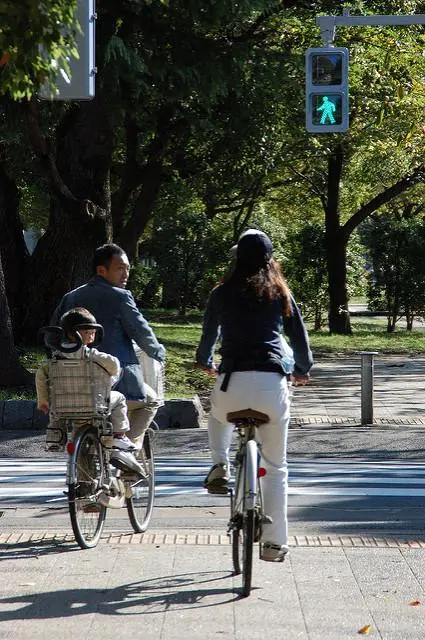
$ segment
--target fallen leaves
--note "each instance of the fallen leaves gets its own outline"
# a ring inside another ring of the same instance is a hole
[[[371,632],[372,628],[373,627],[369,624],[364,626],[358,630],[358,634],[363,635],[367,635]],[[414,600],[409,603],[409,606],[419,606],[422,604],[420,600]]]

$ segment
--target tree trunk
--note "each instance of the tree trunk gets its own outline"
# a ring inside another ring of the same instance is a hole
[[[38,330],[48,323],[53,312],[64,293],[84,283],[92,274],[91,259],[95,248],[106,241],[105,219],[103,209],[91,216],[86,209],[87,203],[80,201],[74,202],[73,213],[71,207],[66,211],[53,201],[48,230],[39,241],[31,258],[31,282],[29,287],[27,303],[27,313],[24,325],[23,342],[27,344],[36,344]]]
[[[19,217],[19,193],[15,182],[7,175],[4,165],[0,162],[0,252],[2,260],[6,294],[12,325],[14,329],[15,339],[19,333],[19,329],[22,323],[26,303],[24,294],[26,273],[29,255],[25,243],[22,224]]]
[[[330,332],[344,335],[351,334],[351,328],[348,307],[348,300],[346,280],[346,250],[348,237],[340,226],[339,202],[340,184],[343,161],[343,152],[340,145],[330,154],[328,165],[328,175],[327,202],[325,220],[325,239],[329,294],[329,328]]]
[[[33,376],[20,364],[14,345],[11,319],[6,294],[4,276],[2,267],[1,256],[0,257],[0,352],[1,356],[0,361],[0,387],[26,386],[34,382]]]
[[[123,248],[131,259],[134,259],[137,254],[137,249],[138,243],[150,220],[153,214],[154,205],[157,200],[159,192],[165,180],[161,162],[157,161],[152,161],[144,168],[143,175],[143,183],[131,216],[127,222],[121,229],[119,234],[115,237],[115,241]]]
[[[56,158],[40,131],[38,118],[34,104],[29,114],[29,130],[34,147],[50,180],[52,197],[48,229],[37,245],[31,259],[31,273],[24,330],[25,343],[34,343],[39,328],[49,322],[49,318],[65,292],[85,282],[92,273],[92,258],[95,248],[111,239],[111,210],[109,173],[114,143],[113,131],[102,107],[102,101],[98,98],[90,102],[74,105],[66,114],[58,130]]]

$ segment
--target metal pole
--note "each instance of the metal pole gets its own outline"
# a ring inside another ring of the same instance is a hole
[[[361,425],[373,425],[373,389],[374,367],[374,356],[379,354],[376,352],[369,352],[364,351],[360,352],[356,352],[361,356]]]
[[[345,8],[342,16],[326,15],[316,17],[316,25],[320,27],[321,35],[322,40],[328,45],[331,45],[335,38],[336,27],[341,26],[401,26],[421,24],[425,24],[425,14],[391,15],[390,14],[362,16],[355,15],[351,16],[349,8]]]

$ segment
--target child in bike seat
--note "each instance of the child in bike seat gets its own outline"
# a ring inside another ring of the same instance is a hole
[[[63,330],[64,339],[53,352],[53,357],[61,359],[90,359],[104,369],[112,378],[112,383],[119,379],[121,367],[118,358],[109,354],[99,351],[92,346],[96,339],[96,333],[102,327],[96,323],[96,318],[86,309],[82,307],[77,307],[65,313],[60,320],[60,325]],[[143,469],[135,457],[136,447],[126,434],[130,427],[127,415],[126,399],[122,393],[112,390],[110,394],[110,419],[113,429],[111,463],[125,471],[132,471],[143,476]],[[36,371],[37,408],[44,413],[49,413],[49,364],[46,362]],[[64,433],[59,432],[58,425],[49,423],[46,433],[46,449],[50,451],[63,449],[66,437]],[[75,349],[78,343],[82,346]]]

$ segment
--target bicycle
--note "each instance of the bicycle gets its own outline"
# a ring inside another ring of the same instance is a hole
[[[111,388],[111,378],[104,369],[92,360],[58,359],[53,357],[49,364],[49,391],[50,413],[53,424],[50,429],[57,432],[58,449],[64,448],[67,454],[66,480],[68,505],[73,533],[77,542],[82,549],[92,548],[96,546],[103,530],[107,508],[121,508],[126,506],[132,528],[137,533],[143,533],[148,527],[154,506],[155,480],[153,429],[149,428],[145,433],[142,447],[137,457],[143,471],[142,477],[128,469],[117,468],[112,452],[112,425],[109,419],[109,400]],[[46,346],[55,346],[62,331],[55,327],[43,328]]]
[[[266,414],[250,409],[227,413],[228,422],[233,423],[237,432],[238,444],[235,459],[235,480],[234,489],[229,489],[231,512],[228,527],[228,533],[231,537],[233,566],[235,575],[242,574],[242,594],[247,597],[250,593],[252,584],[253,542],[260,542],[259,547],[260,557],[262,550],[261,539],[262,527],[264,523],[271,522],[271,518],[264,513],[261,484],[257,479],[266,475],[266,470],[258,466],[259,452],[255,436],[256,429],[265,423],[269,422],[269,418]]]
[[[84,549],[95,547],[100,539],[105,521],[107,508],[121,508],[126,506],[132,529],[137,533],[143,533],[149,525],[154,505],[155,481],[154,456],[151,428],[146,431],[142,449],[138,456],[138,461],[143,466],[144,478],[137,477],[130,470],[127,472],[114,468],[110,450],[104,444],[111,436],[109,427],[104,423],[96,424],[96,419],[92,419],[85,427],[80,427],[76,436],[72,436],[74,431],[71,419],[67,426],[67,491],[68,505],[73,533],[79,546]]]

